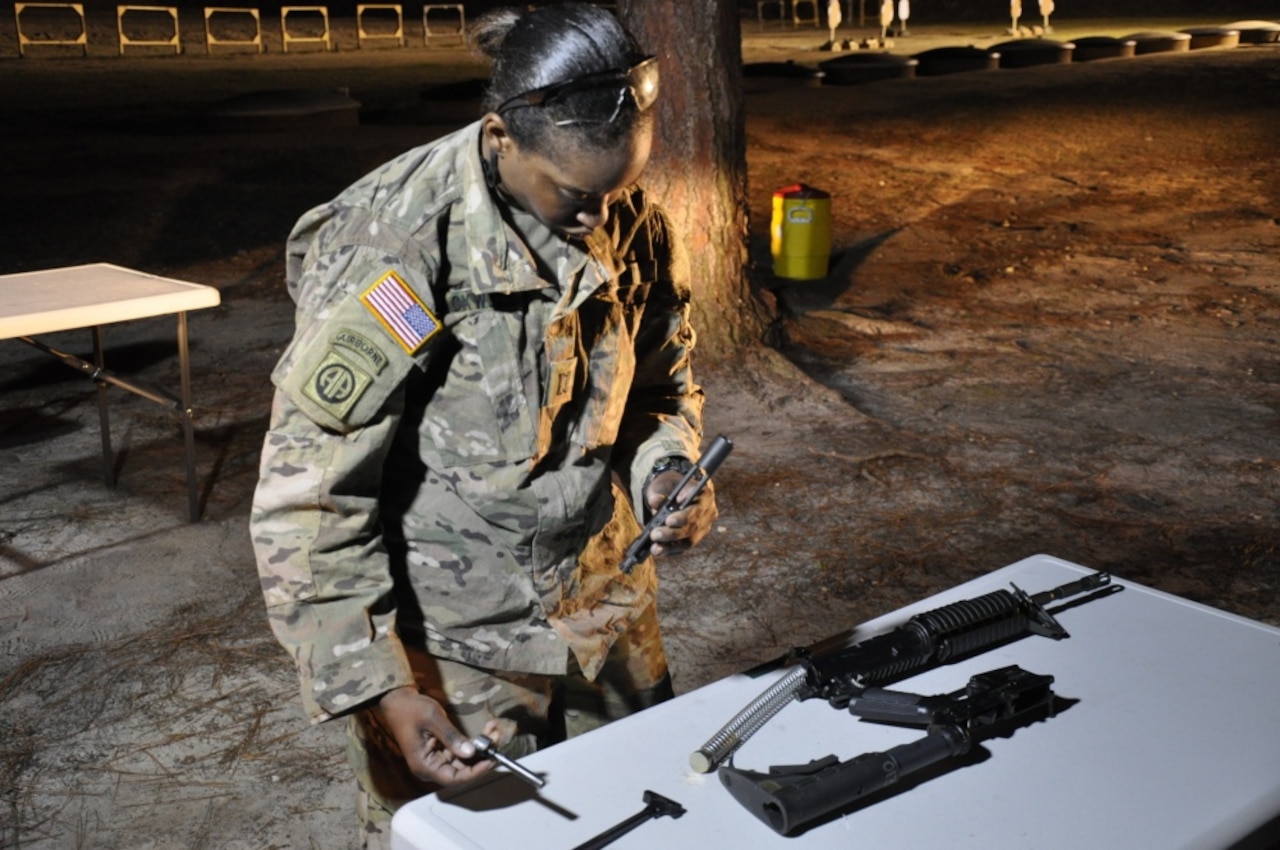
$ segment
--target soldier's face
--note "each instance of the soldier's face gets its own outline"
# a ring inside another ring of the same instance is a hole
[[[521,148],[508,138],[508,145],[498,163],[501,189],[517,203],[553,231],[571,238],[579,238],[604,225],[608,217],[608,208],[622,190],[637,180],[648,161],[652,140],[652,129],[645,125],[610,151],[581,148],[561,151],[547,157]]]

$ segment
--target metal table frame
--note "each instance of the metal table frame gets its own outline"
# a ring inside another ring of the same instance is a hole
[[[114,454],[111,442],[107,387],[115,386],[178,412],[184,432],[189,520],[198,522],[200,511],[196,472],[187,310],[218,306],[221,294],[213,287],[160,277],[106,263],[99,263],[0,276],[0,339],[11,338],[29,344],[82,373],[96,384],[102,449],[104,482],[110,488],[116,485]],[[105,367],[104,324],[166,315],[175,314],[180,374],[180,395],[117,375]],[[90,328],[94,347],[93,363],[35,339],[37,334]]]

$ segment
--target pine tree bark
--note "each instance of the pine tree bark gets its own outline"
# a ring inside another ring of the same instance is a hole
[[[746,272],[748,260],[747,177],[745,154],[745,116],[741,69],[741,30],[737,3],[730,0],[620,0],[619,17],[644,47],[660,57],[661,77],[654,150],[642,182],[669,214],[690,259],[694,297],[693,308],[701,355],[722,362],[746,346],[760,344],[767,324],[762,309],[751,293]]]

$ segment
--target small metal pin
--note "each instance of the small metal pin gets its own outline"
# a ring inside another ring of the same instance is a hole
[[[490,739],[485,736],[476,736],[471,742],[481,756],[492,759],[535,787],[541,788],[546,784],[546,780],[523,766],[513,759],[501,753]]]

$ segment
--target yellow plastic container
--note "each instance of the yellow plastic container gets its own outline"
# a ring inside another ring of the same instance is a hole
[[[773,195],[771,227],[771,251],[774,263],[774,273],[777,277],[804,280],[822,279],[828,275],[831,249],[830,208],[830,194],[801,183],[778,189]]]

